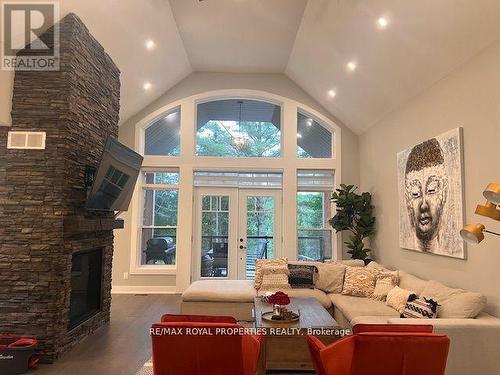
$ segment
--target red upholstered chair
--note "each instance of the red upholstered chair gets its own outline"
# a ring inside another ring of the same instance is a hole
[[[424,330],[419,332],[410,332],[411,327],[399,327],[395,324],[392,328],[400,331],[396,332],[385,331],[373,332],[370,328],[366,328],[370,332],[359,332],[351,336],[346,337],[328,346],[324,345],[320,340],[313,336],[308,336],[308,342],[316,372],[320,375],[443,375],[445,371],[449,345],[448,337],[425,332],[428,328],[413,326],[414,330]],[[380,327],[381,330],[390,328]],[[359,330],[364,327],[358,327]]]
[[[233,334],[221,334],[221,331],[234,331],[241,328],[232,317],[219,317],[172,315],[163,315],[161,323],[153,324],[151,330],[153,354],[153,369],[155,375],[175,375],[179,374],[200,375],[218,375],[222,374],[243,375],[254,375],[257,369],[258,362],[262,340],[260,336]]]
[[[227,316],[216,316],[194,315],[190,315],[168,314],[164,314],[161,318],[161,322],[195,322],[228,323],[237,324],[237,320],[235,318]]]
[[[356,324],[352,330],[353,334],[369,332],[398,332],[421,333],[433,333],[433,325],[423,325],[401,324]]]

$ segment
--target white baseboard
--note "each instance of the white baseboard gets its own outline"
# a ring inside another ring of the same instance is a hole
[[[118,286],[112,286],[111,294],[176,294],[177,292],[175,286],[132,286],[116,285]]]

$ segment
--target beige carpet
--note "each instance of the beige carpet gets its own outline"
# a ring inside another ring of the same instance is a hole
[[[153,370],[151,358],[149,361],[145,363],[143,367],[135,374],[137,375],[154,375]]]
[[[144,364],[143,368],[142,368],[135,374],[138,375],[154,375],[153,370],[151,359],[149,361]],[[272,371],[274,372],[268,372],[268,374],[277,375],[299,375],[310,374],[314,374],[314,372],[310,372],[306,371],[302,372],[284,372],[286,373],[280,372],[276,372]]]

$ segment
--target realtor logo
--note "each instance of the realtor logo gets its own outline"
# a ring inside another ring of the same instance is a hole
[[[1,3],[2,13],[1,22],[2,26],[1,51],[1,70],[8,70],[37,71],[43,70],[59,70],[59,24],[54,22],[59,21],[59,3],[55,1],[5,1]]]

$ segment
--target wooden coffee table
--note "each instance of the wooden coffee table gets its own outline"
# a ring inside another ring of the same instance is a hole
[[[287,307],[296,313],[300,309],[300,321],[287,323],[281,322],[269,322],[261,318],[262,312],[272,311],[272,305],[261,301],[258,296],[254,300],[253,314],[255,319],[254,327],[261,331],[265,330],[266,334],[260,360],[259,374],[265,374],[265,370],[314,370],[305,335],[310,334],[320,337],[323,342],[327,344],[337,340],[340,328],[327,310],[314,298],[290,298],[291,304]]]

